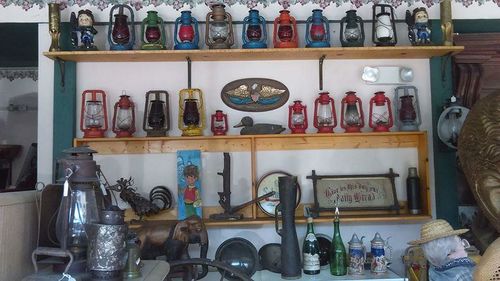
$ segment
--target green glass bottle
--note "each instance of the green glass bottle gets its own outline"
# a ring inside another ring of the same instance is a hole
[[[338,276],[342,276],[347,274],[347,265],[346,250],[341,237],[339,226],[339,212],[337,207],[335,211],[334,226],[334,233],[331,246],[330,253],[330,271],[332,275]]]
[[[319,258],[320,258],[319,254],[320,252],[319,243],[314,232],[313,223],[313,218],[308,216],[307,221],[307,230],[306,235],[304,239],[302,252],[303,256],[303,270],[304,274],[315,275],[320,273],[320,262]]]

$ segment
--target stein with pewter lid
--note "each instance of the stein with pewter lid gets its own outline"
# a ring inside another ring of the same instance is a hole
[[[348,248],[349,261],[348,270],[349,274],[364,274],[364,265],[366,257],[366,249],[362,241],[364,237],[363,235],[360,240],[357,235],[354,233],[351,239],[348,243],[349,247]]]
[[[388,238],[384,241],[379,233],[377,232],[374,237],[371,241],[371,252],[372,256],[371,267],[371,272],[376,273],[383,273],[387,272],[387,267],[391,259],[392,253],[392,247],[388,243]],[[389,256],[386,255],[386,251],[389,251]]]

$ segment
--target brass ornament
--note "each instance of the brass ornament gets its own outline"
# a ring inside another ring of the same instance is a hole
[[[51,44],[49,48],[49,52],[60,51],[59,41],[60,33],[60,4],[56,3],[50,3],[48,4],[49,10],[49,31],[51,38]]]
[[[440,13],[441,27],[443,39],[443,45],[446,46],[452,46],[453,44],[453,30],[452,15],[451,0],[444,0],[440,2]]]

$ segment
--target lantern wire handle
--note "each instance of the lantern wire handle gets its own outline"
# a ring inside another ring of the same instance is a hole
[[[319,59],[319,90],[322,91],[323,89],[323,63],[326,57],[326,55],[322,55]]]
[[[188,89],[191,89],[191,60],[189,56],[187,57],[186,58],[188,65]]]

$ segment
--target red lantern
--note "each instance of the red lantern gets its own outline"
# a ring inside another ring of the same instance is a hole
[[[361,132],[361,130],[364,126],[364,117],[361,100],[356,96],[356,92],[350,91],[346,93],[346,95],[341,102],[341,128],[345,129],[345,133],[350,133]]]
[[[385,96],[385,92],[380,91],[375,93],[373,97],[370,100],[369,126],[373,129],[374,132],[388,132],[393,125],[393,119],[391,107],[391,103],[388,97]]]
[[[136,130],[135,125],[135,106],[133,102],[129,98],[129,96],[124,94],[125,95],[121,95],[119,101],[115,103],[114,107],[113,124],[112,130],[116,135],[117,138],[127,137],[131,137]]]
[[[305,105],[302,105],[302,103],[300,100],[296,100],[293,104],[289,106],[289,116],[288,125],[292,132],[292,134],[304,134],[308,126],[307,113],[307,109]]]
[[[84,133],[84,138],[100,138],[104,137],[104,133],[108,128],[107,114],[106,97],[105,92],[101,90],[85,90],[82,94],[81,114],[80,123],[80,128]]]
[[[228,130],[228,126],[227,115],[222,112],[224,111],[220,110],[216,110],[215,114],[211,114],[211,130],[215,136],[217,136],[226,135],[226,134]]]
[[[287,10],[281,10],[279,16],[274,20],[274,24],[273,43],[275,48],[298,48],[297,30],[296,21],[294,17],[290,16],[290,12]]]
[[[314,127],[318,129],[318,133],[333,133],[333,130],[337,125],[336,113],[333,98],[330,97],[328,92],[321,92],[315,101],[314,114]]]

